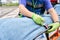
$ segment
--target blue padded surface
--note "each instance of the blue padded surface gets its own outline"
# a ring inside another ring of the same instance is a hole
[[[7,19],[0,19],[0,40],[32,40],[36,35],[37,34],[40,32],[44,31],[46,29],[43,27],[41,27],[33,22],[33,20],[28,18],[11,18]]]
[[[56,6],[54,7],[57,12],[58,15],[60,15],[60,4],[56,4],[58,5],[54,5]]]

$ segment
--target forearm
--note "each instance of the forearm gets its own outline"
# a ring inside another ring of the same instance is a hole
[[[57,14],[55,10],[53,9],[55,8],[52,8],[47,11],[51,14],[51,16],[54,22],[59,21],[58,15]]]
[[[32,12],[31,12],[27,9],[26,9],[24,5],[19,5],[19,9],[22,15],[23,13],[24,16],[31,17],[32,17]]]

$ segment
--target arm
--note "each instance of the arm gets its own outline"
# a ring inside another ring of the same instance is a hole
[[[48,26],[52,28],[48,30],[47,33],[53,32],[55,30],[60,26],[59,20],[58,16],[56,12],[52,6],[51,2],[48,0],[43,1],[45,2],[45,6],[46,10],[50,13],[52,18],[55,23],[49,24]],[[58,22],[57,23],[57,21],[58,21]]]
[[[45,9],[50,13],[52,18],[54,22],[59,21],[58,16],[51,3],[50,0],[44,0]]]
[[[44,19],[40,16],[34,13],[29,11],[29,10],[24,7],[24,5],[19,5],[20,11],[22,14],[28,17],[31,17],[34,21],[36,24],[43,25],[44,21]]]
[[[26,0],[20,0],[19,7],[19,9],[22,15],[23,14],[25,16],[32,18],[35,23],[41,25],[44,23],[44,19],[40,16],[30,11],[25,7],[26,5]],[[23,1],[24,1],[24,2],[23,3]]]
[[[51,16],[54,22],[59,21],[58,15],[57,14],[55,10],[53,9],[55,8],[51,8],[47,11],[51,14]]]
[[[27,9],[26,9],[24,5],[20,4],[19,7],[19,9],[21,13],[22,14],[28,17],[32,17],[32,12],[31,12]]]
[[[26,0],[19,0],[19,9],[22,15],[23,13],[24,16],[31,17],[32,17],[32,12],[30,12],[26,7],[25,9],[26,4]]]

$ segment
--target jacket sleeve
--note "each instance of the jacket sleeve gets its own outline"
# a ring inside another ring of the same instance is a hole
[[[51,4],[50,0],[43,0],[43,3],[46,10],[50,10],[48,9],[53,8],[52,4]]]
[[[26,6],[26,0],[19,0],[19,5],[22,4],[25,6]]]

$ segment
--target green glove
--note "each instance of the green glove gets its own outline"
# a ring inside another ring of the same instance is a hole
[[[48,30],[47,33],[53,32],[54,31],[60,26],[59,22],[58,22],[51,24],[48,26],[52,28]]]
[[[44,19],[40,16],[36,14],[34,14],[33,13],[32,18],[34,21],[36,23],[40,25],[43,25],[44,21]]]

